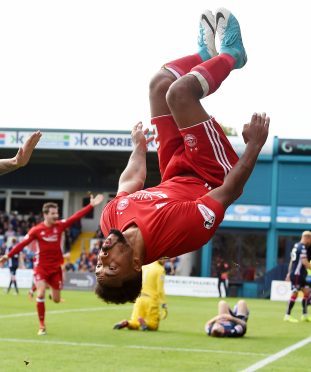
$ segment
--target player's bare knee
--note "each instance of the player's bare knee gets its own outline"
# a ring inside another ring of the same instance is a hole
[[[239,300],[237,304],[238,313],[246,313],[248,308],[247,309],[247,305],[245,301],[243,300]]]
[[[166,100],[168,105],[172,111],[183,110],[189,103],[189,102],[198,100],[202,92],[197,91],[192,83],[192,77],[189,75],[181,78],[174,82],[170,87],[166,95]]]
[[[163,69],[162,69],[152,78],[149,84],[149,95],[150,99],[154,98],[159,99],[159,97],[161,97],[165,98],[165,96],[171,84],[174,82],[175,78],[167,71]]]
[[[229,306],[226,301],[222,300],[220,300],[218,304],[218,312],[219,314],[228,313],[229,311]]]

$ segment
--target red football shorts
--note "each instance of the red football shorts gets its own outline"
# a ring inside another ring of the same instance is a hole
[[[59,269],[55,271],[51,272],[38,268],[37,267],[34,271],[34,279],[35,283],[36,283],[43,280],[52,288],[56,290],[61,290],[63,286],[63,279],[62,270],[60,266]]]
[[[167,115],[154,118],[151,121],[155,128],[155,139],[158,151],[159,166],[163,182],[175,176],[189,175],[195,176],[205,181],[209,190],[221,185],[225,177],[238,160],[238,157],[220,126],[214,118],[187,128],[179,129],[171,115]]]

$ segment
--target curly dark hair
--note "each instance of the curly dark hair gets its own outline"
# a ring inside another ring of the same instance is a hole
[[[98,297],[107,303],[123,304],[127,302],[134,302],[139,295],[141,291],[142,285],[142,273],[140,270],[135,278],[127,280],[123,282],[121,287],[114,287],[108,286],[102,283],[100,277],[97,278],[97,283],[95,288],[95,292]]]

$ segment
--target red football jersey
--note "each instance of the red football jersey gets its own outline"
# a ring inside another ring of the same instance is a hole
[[[34,269],[39,268],[52,272],[58,269],[63,262],[63,255],[61,247],[62,243],[62,235],[63,231],[75,222],[91,211],[93,207],[88,205],[67,219],[59,220],[52,226],[48,227],[42,222],[30,229],[25,238],[12,249],[8,255],[10,257],[19,252],[25,247],[32,242],[34,242],[33,246],[35,247]]]
[[[101,219],[101,227],[105,237],[113,227],[123,232],[131,225],[136,224],[141,231],[145,245],[145,257],[144,264],[150,263],[162,257],[174,257],[200,248],[209,240],[223,219],[224,209],[222,205],[208,196],[204,181],[197,178],[177,176],[156,186],[130,194],[122,192],[104,208]]]

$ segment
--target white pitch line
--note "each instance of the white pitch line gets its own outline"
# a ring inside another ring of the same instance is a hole
[[[131,307],[124,307],[113,306],[109,307],[105,307],[99,308],[101,307],[89,308],[71,309],[61,310],[57,310],[47,311],[46,313],[49,315],[79,312],[89,312],[104,311],[115,310],[128,309]],[[27,313],[18,313],[12,314],[0,315],[0,319],[11,318],[25,317],[38,315],[37,314],[37,312],[31,312]]]
[[[242,371],[243,372],[253,372],[285,356],[291,352],[300,348],[306,345],[311,342],[311,336],[299,342],[284,349],[279,352],[268,357],[254,364]]]
[[[18,343],[41,344],[50,345],[73,346],[90,347],[111,348],[115,348],[138,349],[162,351],[185,352],[194,353],[217,353],[224,354],[245,355],[249,356],[250,355],[265,355],[267,354],[247,352],[229,351],[220,350],[204,349],[179,348],[167,347],[148,346],[134,345],[124,345],[124,346],[109,344],[78,342],[57,341],[29,339],[4,338],[0,338],[0,342],[5,342]]]
[[[221,350],[203,349],[199,349],[193,348],[195,349],[187,348],[181,348],[165,347],[149,346],[133,345],[129,345],[125,347],[127,348],[134,349],[147,349],[151,350],[170,351],[190,352],[207,353],[220,353],[228,354],[253,356],[256,355],[268,355],[265,353],[243,352],[237,351],[227,351]]]

